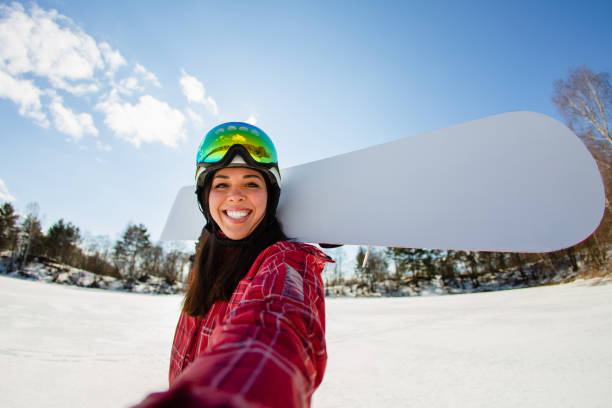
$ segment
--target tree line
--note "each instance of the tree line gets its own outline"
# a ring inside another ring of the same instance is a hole
[[[151,242],[147,228],[142,224],[129,224],[120,238],[113,244],[108,237],[84,237],[78,226],[60,219],[43,232],[38,215],[38,204],[29,204],[24,218],[18,215],[11,203],[6,202],[0,206],[0,250],[9,251],[7,272],[22,269],[31,261],[36,259],[48,262],[55,262],[68,265],[98,274],[127,280],[127,282],[146,281],[149,276],[159,276],[171,285],[181,278],[183,270],[189,262],[189,255],[179,248],[167,247]]]
[[[359,247],[355,260],[355,265],[351,275],[347,276],[341,265],[334,264],[325,272],[326,287],[355,286],[366,293],[382,292],[391,293],[398,291],[401,286],[418,286],[437,281],[444,287],[462,289],[468,287],[474,289],[487,286],[531,286],[540,282],[558,281],[568,278],[598,276],[611,273],[610,257],[605,252],[611,248],[607,242],[605,248],[592,237],[579,245],[559,251],[547,253],[528,253],[438,250],[411,248],[369,248]]]

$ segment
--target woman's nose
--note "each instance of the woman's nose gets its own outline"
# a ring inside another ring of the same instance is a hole
[[[230,190],[229,194],[228,199],[232,201],[240,201],[244,200],[244,195],[239,187],[232,187]]]

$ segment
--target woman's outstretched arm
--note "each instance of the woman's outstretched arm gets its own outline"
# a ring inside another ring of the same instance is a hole
[[[255,263],[257,267],[238,286],[230,302],[227,318],[212,333],[208,347],[202,355],[177,378],[167,392],[151,394],[137,408],[182,406],[187,407],[217,406],[230,407],[298,407],[309,406],[312,394],[322,380],[327,358],[325,343],[324,290],[320,274],[324,265],[329,259],[313,252],[306,252],[294,243],[261,255]]]

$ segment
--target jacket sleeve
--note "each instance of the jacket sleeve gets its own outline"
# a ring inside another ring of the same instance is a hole
[[[225,321],[214,330],[205,353],[201,356],[179,376],[167,392],[150,395],[139,407],[175,406],[284,407],[298,407],[309,406],[312,394],[322,380],[327,358],[325,342],[324,292],[320,274],[323,262],[315,256],[299,251],[300,256],[295,256],[297,252],[279,252],[268,257],[262,262],[254,276],[245,278],[238,286],[229,306],[230,310]]]

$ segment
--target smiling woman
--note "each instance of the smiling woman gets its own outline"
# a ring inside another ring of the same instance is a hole
[[[168,391],[150,395],[139,407],[183,406],[266,407],[309,407],[313,392],[321,383],[326,364],[324,297],[321,273],[326,262],[332,261],[323,252],[310,245],[288,241],[276,217],[276,209],[280,195],[280,175],[275,147],[263,130],[243,122],[229,122],[213,128],[202,141],[197,156],[196,181],[198,203],[207,222],[200,237],[181,314],[175,333],[171,355]]]

